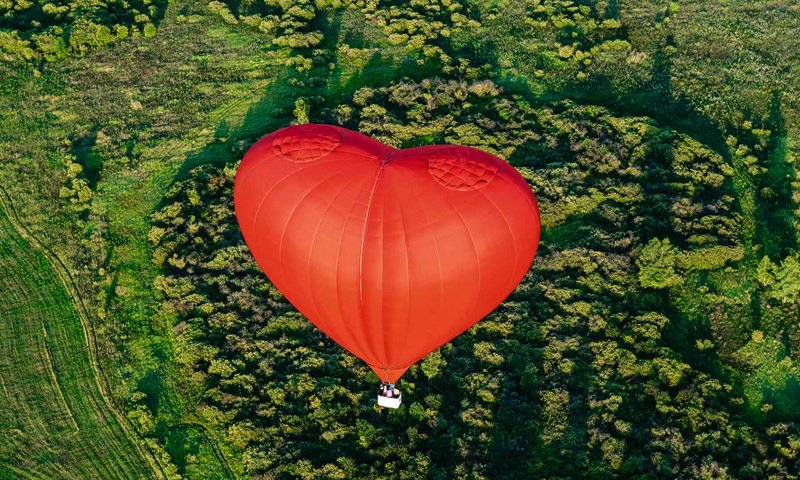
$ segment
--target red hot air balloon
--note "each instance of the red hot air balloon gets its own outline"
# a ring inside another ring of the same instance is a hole
[[[529,185],[515,169],[501,159],[477,149],[461,146],[437,145],[398,150],[359,133],[331,125],[309,124],[285,128],[263,137],[246,154],[236,174],[234,193],[235,211],[244,239],[262,270],[289,301],[325,334],[370,366],[382,381],[394,383],[410,366],[490,313],[511,293],[531,266],[539,241],[540,222],[537,204]]]

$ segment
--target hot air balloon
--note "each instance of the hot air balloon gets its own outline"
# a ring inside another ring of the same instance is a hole
[[[539,242],[540,220],[536,200],[526,180],[504,160],[475,148],[449,145],[434,145],[398,150],[357,132],[330,125],[308,124],[283,128],[262,138],[247,152],[238,169],[234,189],[235,212],[243,237],[259,266],[285,297],[327,336],[370,366],[383,383],[378,403],[395,408],[400,403],[394,384],[413,363],[457,336],[495,309],[517,286],[531,266]]]

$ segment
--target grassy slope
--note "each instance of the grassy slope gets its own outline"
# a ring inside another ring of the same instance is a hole
[[[190,131],[183,138],[167,140],[146,149],[141,156],[143,161],[138,169],[120,172],[105,179],[99,184],[97,201],[108,211],[109,231],[123,240],[115,248],[108,269],[114,272],[114,284],[128,292],[125,297],[117,300],[119,308],[138,318],[133,320],[149,322],[156,331],[156,335],[145,335],[135,338],[128,346],[137,376],[143,372],[148,385],[143,387],[152,402],[158,405],[156,413],[162,420],[175,425],[162,432],[168,450],[179,467],[185,462],[185,455],[195,450],[206,454],[206,463],[210,454],[216,454],[216,446],[200,440],[207,433],[201,426],[194,428],[193,423],[198,421],[183,404],[187,399],[176,383],[170,329],[174,325],[171,318],[159,318],[153,314],[153,298],[150,289],[159,270],[152,262],[152,247],[147,239],[149,228],[149,216],[155,209],[185,162],[191,165],[197,145],[206,145],[204,152],[209,156],[207,144],[215,142],[214,130],[207,127],[217,125],[223,118],[235,125],[245,116],[251,103],[255,103],[261,96],[257,93],[263,84],[255,83],[253,91],[245,92],[208,115],[204,124]],[[226,463],[225,455],[221,455],[217,464],[204,472],[202,478],[226,478],[230,467],[221,465]],[[214,158],[227,160],[230,152]],[[186,445],[178,440],[186,438]]]
[[[156,38],[138,42],[123,42],[81,59],[73,59],[54,65],[40,78],[13,71],[0,85],[4,97],[0,110],[2,139],[7,139],[6,164],[0,163],[0,176],[9,179],[13,197],[19,198],[19,214],[67,264],[76,246],[55,240],[69,228],[44,214],[58,196],[50,180],[35,184],[33,191],[24,191],[20,165],[37,164],[38,171],[52,171],[54,179],[62,176],[57,152],[63,148],[63,138],[79,136],[97,129],[112,129],[121,122],[138,122],[135,132],[159,130],[136,146],[142,150],[135,165],[118,165],[106,158],[95,196],[95,206],[107,220],[107,234],[115,239],[105,264],[111,286],[114,315],[106,320],[90,319],[103,330],[108,322],[123,321],[138,332],[125,347],[131,356],[122,363],[100,345],[100,356],[117,404],[131,388],[124,379],[152,379],[159,397],[159,432],[179,467],[184,467],[186,454],[198,459],[185,472],[202,470],[202,478],[229,478],[232,474],[210,433],[193,418],[184,418],[180,395],[171,380],[173,366],[168,332],[169,322],[152,316],[153,295],[149,292],[158,269],[153,265],[147,235],[149,216],[184,164],[193,162],[191,152],[202,150],[212,157],[214,144],[230,158],[231,154],[219,141],[223,124],[235,125],[250,113],[255,135],[270,111],[250,108],[261,101],[270,73],[262,52],[263,39],[255,33],[220,25],[220,21],[179,22],[176,18],[186,5],[173,4]],[[103,461],[87,449],[73,467],[65,461],[64,468],[75,473],[45,472],[44,477],[86,477],[83,470],[104,472],[90,464]],[[0,478],[24,476],[29,466],[15,467],[13,445],[0,442]],[[56,441],[53,431],[24,429],[15,430],[16,443],[35,445],[37,437],[43,442]],[[71,337],[53,337],[48,340],[53,347],[76,350]],[[0,432],[16,428],[11,420],[16,413],[0,414]],[[4,372],[5,384],[24,381],[23,371]],[[13,272],[0,269],[0,282],[13,282]],[[132,128],[112,137],[112,141],[124,143]],[[93,444],[74,437],[66,437],[65,444]],[[136,453],[129,444],[119,456],[121,460]],[[93,295],[83,284],[82,299],[91,302]],[[49,299],[39,298],[32,305],[50,305]],[[75,375],[75,379],[93,381],[91,375]],[[31,466],[47,462],[30,456]],[[112,473],[94,473],[105,478],[114,478]],[[272,99],[285,103],[279,91]],[[109,339],[100,333],[100,342],[108,345]],[[122,469],[120,475],[136,477]],[[19,109],[19,104],[27,104],[31,108]],[[11,251],[26,248],[16,244]],[[141,75],[155,64],[158,68]],[[2,351],[1,358],[13,358]]]
[[[63,280],[45,254],[23,236],[25,232],[12,222],[8,202],[3,199],[0,211],[0,388],[0,463],[6,471],[0,469],[0,475],[39,478],[152,478],[156,475],[112,412],[100,389],[87,346],[89,337]]]

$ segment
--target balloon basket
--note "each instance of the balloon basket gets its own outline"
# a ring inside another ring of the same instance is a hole
[[[397,398],[384,396],[378,393],[377,402],[379,406],[387,408],[396,409],[400,406],[402,398],[402,393]]]

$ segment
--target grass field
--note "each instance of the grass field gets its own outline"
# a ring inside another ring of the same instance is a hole
[[[0,478],[153,478],[159,476],[150,466],[138,446],[133,443],[101,393],[88,348],[89,335],[83,325],[75,304],[60,275],[48,258],[16,223],[8,201],[2,198],[0,212]]]
[[[228,161],[232,154],[224,130],[255,135],[265,129],[273,109],[291,107],[292,97],[278,92],[266,97],[267,86],[274,83],[271,64],[266,64],[257,35],[230,28],[177,22],[174,18],[186,2],[172,6],[158,38],[145,45],[120,44],[92,56],[55,66],[50,76],[59,80],[28,82],[22,72],[0,80],[0,89],[5,93],[0,110],[0,144],[7,145],[6,160],[24,156],[46,162],[54,144],[67,132],[78,132],[74,154],[91,169],[85,158],[92,154],[91,131],[125,122],[127,132],[137,129],[159,131],[145,140],[137,136],[136,149],[141,148],[135,168],[110,162],[103,165],[103,174],[96,186],[96,204],[104,213],[113,246],[105,253],[110,286],[108,303],[94,304],[85,280],[79,288],[93,324],[97,306],[112,304],[110,316],[97,323],[100,361],[109,393],[116,403],[124,402],[131,379],[153,379],[150,402],[159,406],[154,411],[160,426],[154,431],[180,472],[198,478],[229,478],[233,475],[223,457],[224,453],[196,418],[183,418],[185,408],[174,384],[168,321],[152,316],[153,296],[149,290],[158,269],[151,261],[151,246],[147,239],[149,216],[177,175],[197,162]],[[5,426],[30,399],[20,398],[16,407],[0,408],[0,478],[32,474],[37,478],[87,478],[86,470],[101,478],[115,478],[92,465],[96,460],[90,455],[74,459],[75,467],[62,461],[65,471],[38,471],[23,462],[37,446],[16,446],[37,439],[66,438],[64,445],[53,447],[55,461],[73,444],[90,445],[93,441],[61,435],[62,430],[44,429],[44,425],[62,425],[69,405],[54,403],[51,410],[63,413],[39,420],[39,430],[19,426],[14,443],[5,444]],[[18,214],[67,265],[75,246],[66,240],[54,241],[54,233],[61,227],[18,191],[22,182],[7,184],[14,197],[20,197]],[[137,333],[125,346],[128,360],[121,366],[113,353],[109,354],[106,325],[119,322]],[[30,375],[19,368],[0,371],[6,385],[21,385]],[[54,347],[72,339],[66,335],[45,338],[39,328],[29,350],[46,343]],[[16,95],[34,95],[43,102],[42,109],[18,110]],[[118,460],[143,465],[129,441]],[[30,307],[51,310],[59,303],[30,295]],[[120,468],[121,478],[153,477],[152,471]],[[88,363],[87,345],[73,307],[72,317],[55,313],[55,317],[74,318],[80,338],[84,357]],[[16,280],[16,268],[5,265],[0,274],[4,285]],[[7,245],[5,252],[30,251],[27,245]],[[160,67],[147,76],[139,75],[156,61]],[[75,374],[74,378],[95,383],[94,377]],[[14,170],[13,162],[0,165],[0,171]],[[132,109],[129,97],[146,106]],[[43,188],[42,203],[54,194]],[[3,360],[14,357],[6,350],[0,350]],[[17,88],[18,81],[37,93]],[[164,102],[178,102],[159,112]],[[62,392],[51,399],[52,403],[68,394]],[[119,57],[129,58],[129,62],[120,65]],[[42,282],[31,278],[28,287]],[[24,290],[19,284],[8,292]],[[60,169],[58,154],[53,169]],[[41,461],[31,458],[29,463],[39,465]],[[138,386],[147,388],[144,380]]]

